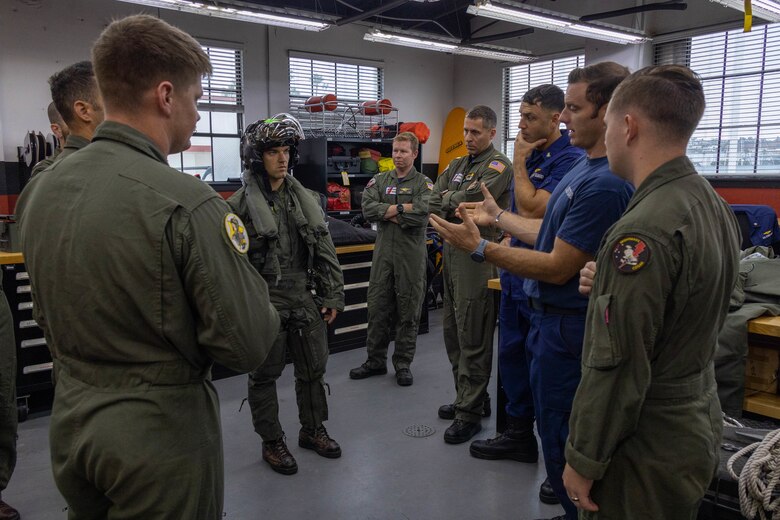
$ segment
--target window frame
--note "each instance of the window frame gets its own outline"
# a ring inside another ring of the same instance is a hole
[[[211,178],[206,180],[213,182],[220,182],[234,177],[230,175],[216,179],[215,154],[215,139],[236,139],[236,157],[240,157],[240,141],[244,127],[244,63],[245,57],[244,46],[238,43],[204,39],[197,39],[199,43],[210,58],[214,71],[214,75],[202,77],[201,84],[203,91],[203,96],[197,105],[202,120],[208,117],[208,127],[211,131],[205,132],[196,130],[192,135],[193,138],[208,138],[210,149],[209,154],[210,160]],[[213,118],[215,113],[230,113],[236,115],[236,132],[214,132]],[[219,81],[224,81],[228,76],[219,73],[227,73],[231,70],[222,63],[216,62],[211,56],[216,50],[216,58],[223,61],[230,60],[229,53],[234,52],[235,67],[232,73],[235,80],[235,88],[227,88],[223,85],[211,83],[219,75]],[[185,167],[184,156],[190,149],[169,156],[169,162],[172,157],[178,156],[178,166],[173,167],[189,175],[189,171],[200,167]],[[235,98],[235,103],[228,103],[212,102],[220,93]],[[234,175],[241,176],[240,165]]]
[[[544,84],[554,84],[566,92],[568,74],[574,67],[585,67],[585,57],[583,53],[578,52],[573,54],[562,55],[546,60],[523,64],[508,66],[503,69],[502,88],[503,132],[502,151],[511,158],[513,151],[514,141],[517,134],[519,119],[519,107],[523,95],[532,88]],[[544,70],[548,65],[550,69],[548,78]],[[561,128],[565,128],[565,125],[561,124]]]
[[[340,108],[346,105],[355,106],[363,101],[384,99],[385,93],[385,65],[383,61],[370,60],[289,50],[288,55],[288,105],[290,113],[298,118],[304,130],[317,129],[335,123],[328,118],[336,115],[327,111],[317,112],[309,112],[302,107],[311,96],[323,96],[327,94],[335,94]],[[327,64],[333,64],[332,79],[336,87],[328,86],[321,89],[316,87],[315,77],[317,68],[326,73]],[[308,80],[312,88],[307,91],[293,91],[304,85],[294,77],[303,71],[306,65],[299,62],[308,60],[310,69]],[[368,85],[374,82],[372,74],[376,75],[375,90]],[[343,96],[344,91],[356,94],[356,96]],[[343,88],[339,88],[339,83],[344,84]]]
[[[706,109],[705,114],[692,137],[687,152],[700,174],[711,179],[777,179],[780,175],[780,108],[763,108],[777,106],[780,99],[777,89],[764,88],[768,78],[780,87],[780,57],[775,50],[771,66],[767,67],[767,49],[780,47],[780,24],[768,24],[754,27],[750,34],[738,28],[689,35],[685,37],[656,42],[653,47],[653,63],[657,65],[673,63],[688,66],[700,75],[705,91]],[[755,124],[745,124],[741,119],[740,104],[756,106]],[[746,65],[739,55],[748,51],[760,54],[760,69]],[[720,49],[714,49],[716,41],[723,39],[722,55],[715,61]],[[766,160],[778,161],[773,171],[772,162],[762,165],[761,156]],[[752,162],[745,163],[752,150]],[[760,45],[750,41],[751,38],[761,41]],[[715,160],[707,164],[713,152]],[[751,86],[757,97],[750,96]],[[731,90],[727,87],[732,81],[735,85]],[[777,159],[772,159],[772,151],[776,152]],[[754,35],[757,31],[763,33],[763,37]],[[717,114],[717,125],[712,123]],[[751,169],[744,171],[737,170],[746,167]],[[735,151],[730,149],[735,142]],[[745,86],[751,79],[753,84]]]

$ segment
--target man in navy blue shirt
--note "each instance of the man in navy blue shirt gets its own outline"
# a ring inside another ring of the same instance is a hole
[[[564,93],[559,87],[545,83],[526,92],[521,101],[519,130],[514,144],[513,163],[514,175],[510,211],[524,217],[539,219],[543,217],[551,193],[573,164],[584,155],[584,150],[571,145],[567,132],[560,129],[560,115],[564,108]],[[525,345],[530,323],[530,311],[523,287],[524,279],[503,269],[500,274],[502,290],[499,317],[498,367],[504,391],[507,395],[506,414],[506,429],[494,439],[473,441],[469,451],[474,457],[491,460],[504,459],[533,463],[538,460],[538,446],[533,427],[535,415]],[[546,482],[540,491],[540,498],[546,503],[558,503],[557,498]],[[506,240],[511,247],[533,247],[512,236]]]
[[[581,356],[588,299],[578,293],[579,270],[596,255],[603,233],[621,216],[633,191],[630,185],[610,172],[606,156],[604,116],[612,92],[629,73],[628,69],[614,62],[604,62],[573,70],[569,75],[564,110],[560,118],[567,126],[571,143],[585,151],[586,155],[574,164],[552,193],[543,220],[531,219],[503,212],[487,194],[484,202],[460,206],[458,212],[464,223],[457,225],[432,216],[431,221],[442,237],[454,247],[472,252],[472,258],[477,262],[485,260],[526,278],[524,289],[529,298],[531,324],[526,343],[537,424],[549,480],[566,513],[556,519],[577,520],[577,509],[563,487],[564,452],[572,403],[581,375]],[[477,226],[493,222],[526,243],[534,243],[534,250],[511,248],[481,242]]]

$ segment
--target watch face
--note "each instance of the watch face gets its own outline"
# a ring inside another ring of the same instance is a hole
[[[476,251],[471,253],[471,259],[476,262],[480,263],[484,262],[485,258],[484,254]]]

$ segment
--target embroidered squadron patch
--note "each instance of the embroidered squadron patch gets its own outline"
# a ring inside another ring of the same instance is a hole
[[[232,245],[239,253],[246,254],[249,247],[249,238],[244,224],[240,218],[233,213],[227,213],[224,218],[224,225],[227,237]]]
[[[614,265],[619,272],[628,274],[636,272],[646,266],[650,258],[651,253],[650,249],[644,241],[637,237],[630,236],[626,236],[621,238],[614,244],[612,254],[612,260]]]
[[[428,189],[433,191],[434,185],[432,182],[427,182],[426,184]]]
[[[369,188],[376,184],[376,178],[373,178],[367,183],[366,188]]]
[[[499,161],[492,161],[489,165],[488,167],[495,170],[500,173],[501,173],[505,170],[506,166],[505,164]]]

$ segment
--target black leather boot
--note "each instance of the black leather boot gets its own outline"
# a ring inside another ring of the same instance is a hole
[[[292,475],[298,471],[298,466],[293,456],[289,451],[284,438],[274,441],[262,442],[262,457],[271,467],[275,471],[281,474],[288,475]]]
[[[540,501],[546,504],[559,504],[560,502],[551,485],[548,478],[540,485],[539,496]]]
[[[507,415],[507,426],[505,431],[494,438],[474,441],[470,447],[470,454],[477,458],[489,460],[508,459],[529,463],[534,463],[538,461],[538,443],[533,431],[533,420],[516,418]]]

